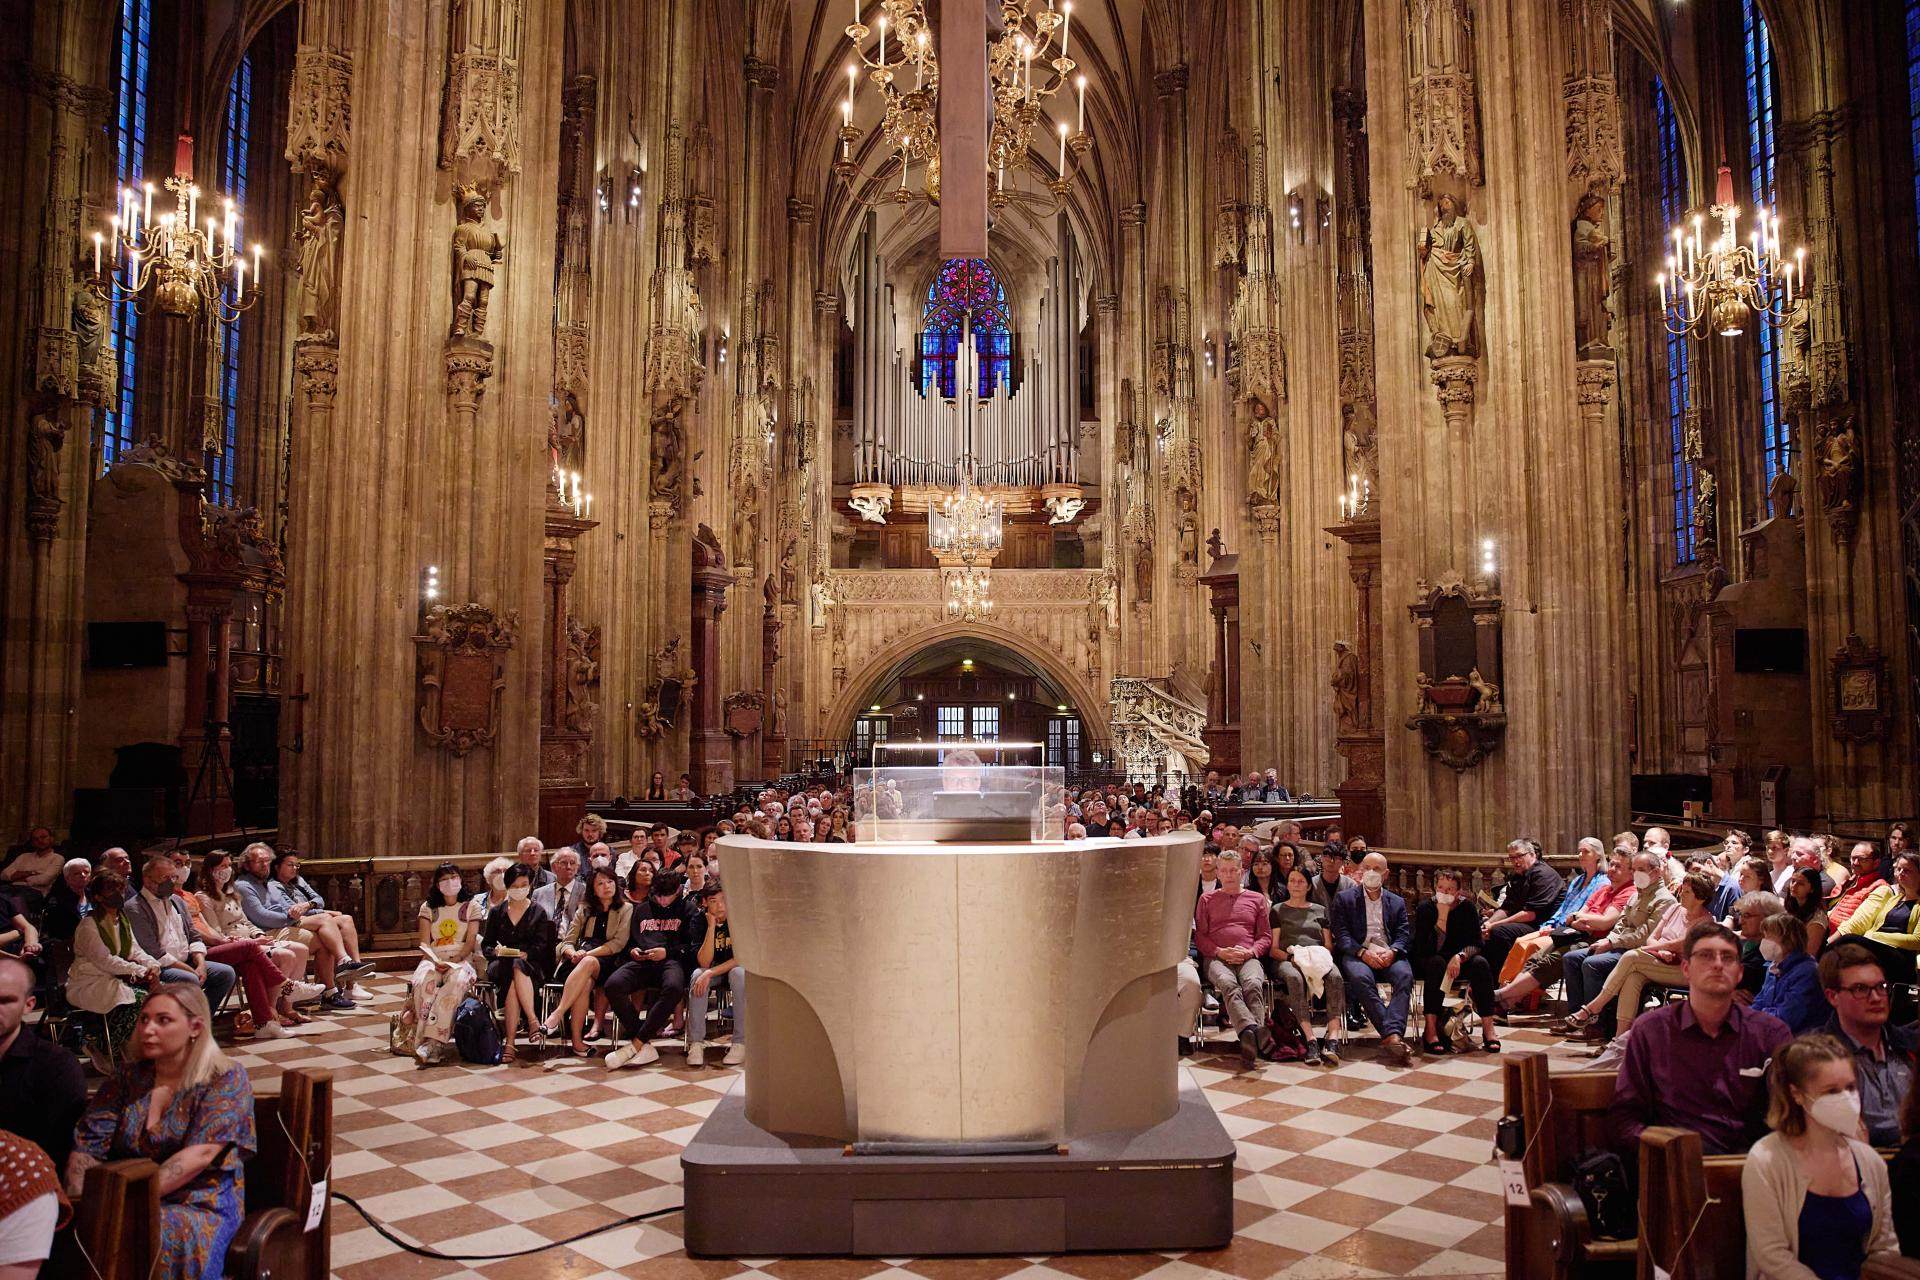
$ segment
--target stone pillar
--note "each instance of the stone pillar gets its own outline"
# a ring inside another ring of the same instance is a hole
[[[539,815],[539,835],[548,848],[568,843],[584,815],[591,788],[587,767],[598,718],[600,626],[583,627],[575,619],[570,594],[577,564],[576,542],[600,522],[584,518],[560,502],[557,489],[550,492],[544,519],[544,599],[545,677],[541,694],[541,733]]]
[[[724,566],[695,563],[692,585],[692,662],[698,678],[690,729],[691,765],[695,787],[703,796],[729,792],[735,784],[732,744],[722,724],[722,692],[719,619],[727,607],[727,593],[733,578]]]
[[[1208,593],[1213,634],[1213,652],[1208,686],[1207,711],[1208,722],[1201,735],[1210,750],[1206,769],[1236,774],[1241,768],[1240,637],[1240,581],[1237,556],[1219,556],[1200,580]]]
[[[1350,835],[1359,834],[1375,844],[1385,844],[1395,837],[1388,820],[1385,785],[1385,738],[1376,691],[1376,666],[1380,649],[1381,621],[1377,598],[1381,550],[1380,518],[1371,515],[1332,526],[1326,530],[1347,544],[1347,571],[1356,595],[1351,645],[1351,676],[1344,676],[1338,661],[1333,668],[1337,703],[1342,678],[1353,679],[1356,713],[1351,721],[1335,716],[1339,727],[1338,751],[1346,761],[1346,778],[1334,791],[1341,801],[1343,829]]]
[[[779,641],[782,628],[777,605],[769,604],[763,608],[761,653],[762,662],[760,687],[764,698],[759,762],[761,776],[769,779],[779,776],[786,768],[787,725],[788,701],[778,682],[778,667],[782,656]]]

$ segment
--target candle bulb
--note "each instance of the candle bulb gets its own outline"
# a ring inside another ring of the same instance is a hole
[[[1061,57],[1064,61],[1069,57],[1068,50],[1068,43],[1073,5],[1071,0],[1066,0],[1062,7],[1063,19],[1061,41]]]
[[[590,518],[591,512],[592,495],[589,492],[585,497],[584,501],[583,518]]]
[[[1086,76],[1082,75],[1077,79],[1078,99],[1078,110],[1076,132],[1084,134],[1085,130],[1085,104],[1087,80]]]
[[[92,237],[93,243],[93,271],[96,276],[100,275],[102,266],[101,257],[102,242],[103,238],[100,233],[94,232]]]
[[[257,242],[253,247],[253,259],[251,271],[255,278],[257,283],[260,277],[262,248]]]
[[[843,127],[850,127],[851,123],[852,109],[852,103],[851,98],[842,101]]]
[[[235,302],[238,303],[244,293],[244,280],[246,265],[244,258],[235,258],[235,288],[234,292]]]
[[[1064,121],[1058,125],[1059,147],[1059,174],[1063,179],[1066,175],[1066,161],[1068,128]]]
[[[883,14],[878,21],[879,42],[878,47],[878,64],[884,66],[886,62],[885,44],[888,25],[888,18]]]

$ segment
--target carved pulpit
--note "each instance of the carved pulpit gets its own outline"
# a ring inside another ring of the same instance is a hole
[[[589,757],[599,715],[599,626],[581,626],[570,609],[570,585],[576,569],[576,539],[600,522],[580,517],[560,499],[558,490],[550,486],[545,514],[543,605],[544,677],[542,682],[539,835],[550,848],[570,842],[585,811],[591,789],[588,777]]]

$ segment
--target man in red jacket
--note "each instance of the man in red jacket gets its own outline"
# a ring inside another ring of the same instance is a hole
[[[1850,875],[1841,887],[1835,900],[1827,909],[1830,936],[1839,930],[1873,891],[1885,883],[1881,870],[1877,851],[1872,841],[1859,841],[1853,845],[1849,857]]]
[[[1243,1060],[1249,1067],[1256,1065],[1266,1022],[1266,995],[1263,959],[1271,948],[1270,903],[1263,893],[1242,887],[1242,861],[1237,848],[1225,848],[1217,855],[1216,868],[1220,886],[1201,894],[1195,909],[1195,939],[1208,981],[1220,996],[1230,1024],[1239,1039]]]

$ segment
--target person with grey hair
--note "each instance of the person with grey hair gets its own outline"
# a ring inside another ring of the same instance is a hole
[[[1764,922],[1784,910],[1783,898],[1767,889],[1743,893],[1735,902],[1731,917],[1732,926],[1739,936],[1742,968],[1743,972],[1736,993],[1736,998],[1750,1003],[1764,983],[1768,965],[1760,946],[1764,936]]]
[[[1617,964],[1627,952],[1644,945],[1661,919],[1677,905],[1677,899],[1665,886],[1662,874],[1664,859],[1659,852],[1645,849],[1634,855],[1631,864],[1635,892],[1608,933],[1588,945],[1569,951],[1563,960],[1567,1009],[1572,1012],[1594,1000]],[[1615,1031],[1614,1009],[1610,1006],[1595,1020],[1600,1038],[1611,1039]]]
[[[541,865],[546,850],[543,843],[537,836],[524,836],[517,842],[515,860],[520,864],[529,867],[532,877],[532,886],[535,891],[552,883],[554,879],[553,873]]]
[[[548,882],[533,889],[532,900],[543,909],[554,922],[558,933],[563,936],[584,903],[586,880],[580,874],[582,865],[580,855],[570,847],[563,847],[553,852]]]
[[[1564,895],[1566,888],[1564,878],[1540,857],[1539,847],[1531,839],[1517,838],[1507,844],[1506,860],[1510,873],[1506,881],[1500,907],[1481,923],[1483,942],[1480,952],[1494,975],[1502,972],[1508,952],[1520,938],[1536,931],[1554,912]]]
[[[1087,839],[1087,829],[1080,821],[1074,821],[1067,825],[1065,832],[1066,839],[1076,841]]]
[[[1205,966],[1205,976],[1220,997],[1231,1026],[1239,1040],[1243,1060],[1248,1067],[1256,1066],[1266,1023],[1266,996],[1264,960],[1271,948],[1270,904],[1265,895],[1241,887],[1241,856],[1236,848],[1222,850],[1215,858],[1220,887],[1201,894],[1194,911],[1194,939]]]

